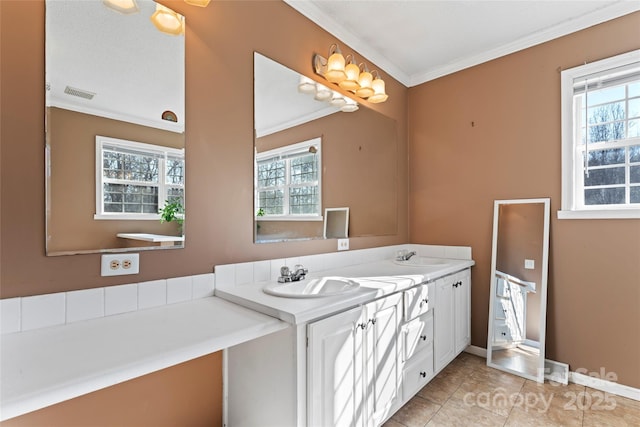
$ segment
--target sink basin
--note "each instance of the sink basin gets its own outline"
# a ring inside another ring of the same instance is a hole
[[[396,264],[405,266],[426,267],[443,267],[448,265],[451,263],[449,259],[414,256],[408,260],[404,261],[395,259],[393,260]]]
[[[360,284],[350,279],[339,277],[324,277],[320,278],[304,279],[300,281],[284,283],[272,283],[265,286],[262,290],[268,294],[281,297],[296,298],[312,298],[325,297],[339,295],[354,291],[360,288]]]

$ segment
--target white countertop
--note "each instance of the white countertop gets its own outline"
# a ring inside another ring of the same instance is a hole
[[[209,297],[176,304],[30,331],[2,335],[0,339],[0,420],[4,420],[156,371],[256,338],[287,328],[287,323],[218,298]]]
[[[215,295],[228,300],[295,325],[312,321],[368,302],[391,293],[409,288],[420,283],[432,281],[438,278],[469,268],[476,263],[472,260],[452,260],[448,264],[423,267],[399,265],[390,260],[379,261],[318,272],[310,272],[307,278],[330,276],[340,276],[358,281],[361,286],[357,291],[335,296],[314,298],[289,298],[269,295],[263,292],[263,287],[270,282],[236,285],[216,284]]]

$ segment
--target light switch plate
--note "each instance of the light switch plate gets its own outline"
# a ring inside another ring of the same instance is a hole
[[[350,250],[349,249],[349,239],[347,238],[343,239],[338,239],[338,251]]]
[[[113,276],[122,275],[139,274],[139,253],[123,253],[121,254],[108,254],[102,255],[101,262],[101,276]]]
[[[535,261],[530,259],[525,259],[524,266],[525,269],[535,269]]]

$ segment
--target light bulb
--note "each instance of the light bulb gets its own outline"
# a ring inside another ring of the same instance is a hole
[[[314,94],[316,90],[316,82],[311,79],[305,76],[301,75],[300,77],[300,81],[298,87],[298,91],[302,93],[310,94]]]
[[[367,98],[372,95],[373,95],[374,91],[371,86],[373,78],[372,74],[365,69],[365,71],[361,72],[359,76],[358,82],[361,87],[355,91],[356,95],[362,98]]]
[[[314,98],[315,99],[321,101],[325,101],[329,100],[332,96],[332,91],[330,90],[326,87],[321,84],[317,83],[316,84],[316,92]]]
[[[354,63],[348,63],[345,68],[346,79],[339,83],[339,85],[342,89],[350,91],[355,91],[360,88],[358,81],[360,70],[358,66]]]
[[[385,82],[379,78],[374,79],[372,83],[372,88],[374,92],[373,95],[369,96],[367,100],[373,103],[380,103],[385,101],[389,98],[385,91]]]
[[[343,56],[338,48],[336,48],[335,52],[330,56],[327,62],[327,70],[324,74],[324,77],[329,81],[333,83],[339,83],[346,79],[345,68],[345,60]]]
[[[155,27],[160,31],[172,35],[179,35],[183,34],[183,24],[181,16],[172,10],[162,5],[158,4],[156,6],[156,10],[150,18]]]

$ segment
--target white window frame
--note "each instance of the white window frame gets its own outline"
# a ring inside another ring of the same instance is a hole
[[[562,71],[561,76],[561,109],[562,131],[562,179],[561,208],[558,212],[558,219],[640,219],[640,208],[633,206],[589,206],[581,205],[579,192],[585,192],[578,174],[584,174],[583,157],[578,155],[575,145],[575,141],[581,138],[581,132],[575,125],[577,121],[574,110],[574,81],[599,73],[640,62],[640,50],[635,50],[627,53]],[[616,148],[620,147],[614,142],[589,144],[589,148],[597,149],[600,144],[605,148]],[[636,140],[640,143],[640,138],[634,138]],[[630,185],[627,180],[626,185]]]
[[[322,157],[321,138],[317,137],[312,139],[297,143],[262,152],[255,155],[255,171],[254,175],[255,179],[254,204],[256,211],[259,204],[259,194],[260,188],[258,187],[257,166],[259,161],[280,156],[286,157],[298,154],[302,155],[309,153],[309,147],[314,146],[316,150],[318,172],[317,179],[317,189],[319,202],[317,214],[290,214],[257,216],[257,211],[255,219],[261,221],[323,221],[322,210]],[[284,187],[287,190],[285,196],[285,212],[289,212],[288,204],[289,200],[288,189],[290,188],[289,167],[286,170],[286,183]],[[308,187],[308,184],[303,185]]]
[[[95,169],[96,173],[96,212],[93,219],[100,220],[160,220],[160,213],[140,213],[104,212],[104,183],[105,183],[103,171],[103,147],[106,145],[119,147],[148,153],[152,155],[161,157],[159,168],[159,180],[158,184],[143,183],[132,181],[127,181],[121,180],[120,183],[127,183],[139,185],[154,186],[158,186],[158,207],[160,210],[167,200],[168,188],[181,187],[185,186],[170,184],[166,184],[166,160],[168,156],[177,157],[184,159],[184,149],[180,149],[169,147],[132,141],[96,135],[96,165]]]

